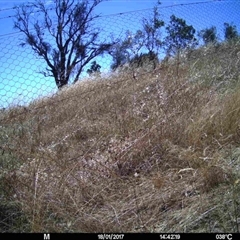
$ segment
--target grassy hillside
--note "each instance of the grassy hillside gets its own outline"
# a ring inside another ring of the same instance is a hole
[[[142,69],[123,70],[109,78],[100,78],[90,81],[86,80],[63,90],[52,97],[35,101],[27,107],[16,107],[0,113],[0,184],[1,199],[0,208],[0,231],[30,232],[239,232],[240,206],[240,145],[240,87],[238,86],[240,69],[240,43],[225,43],[217,47],[211,46],[193,51],[178,61],[173,59],[166,63],[161,63],[153,72]],[[133,78],[135,72],[138,78]]]

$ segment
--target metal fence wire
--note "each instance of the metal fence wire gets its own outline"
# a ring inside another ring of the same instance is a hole
[[[118,44],[124,40],[133,41],[135,34],[143,28],[143,24],[153,19],[154,8],[102,16],[94,19],[92,23],[99,31],[99,39],[105,43],[114,40],[113,51],[120,51],[120,56],[125,57],[123,63],[113,69],[114,59],[112,53],[107,52],[92,59],[84,68],[75,84],[71,78],[67,87],[59,90],[53,77],[42,74],[47,66],[46,62],[27,45],[22,46],[25,36],[20,32],[12,32],[13,16],[9,13],[18,8],[0,10],[0,25],[9,27],[0,37],[0,221],[0,232],[71,232],[75,231],[86,232],[129,232],[133,231],[166,232],[194,232],[198,231],[239,232],[239,210],[238,195],[233,199],[230,184],[216,192],[214,187],[228,181],[228,176],[234,175],[239,183],[239,147],[236,157],[229,153],[229,162],[222,164],[226,158],[222,145],[231,138],[239,146],[239,107],[234,105],[229,111],[221,112],[214,101],[220,87],[227,84],[235,86],[240,79],[240,49],[239,36],[233,41],[226,41],[224,27],[226,23],[239,29],[240,1],[210,1],[196,3],[182,4],[166,7],[158,6],[159,19],[165,23],[158,36],[166,44],[152,50],[157,54],[158,61],[154,58],[143,58],[136,62],[131,60],[137,55],[144,56],[149,50],[134,43],[131,49],[122,54]],[[183,20],[195,29],[195,41],[190,41],[184,50],[171,55],[166,47],[167,31],[172,16]],[[201,35],[201,31],[209,28],[216,29],[216,40],[206,44]],[[214,194],[210,194],[206,203],[203,201],[210,188],[214,188]],[[38,11],[30,15],[32,23],[38,18]],[[51,36],[43,35],[45,41],[51,43]],[[182,209],[186,219],[181,218],[177,215]],[[195,203],[186,211],[188,202]],[[212,202],[212,197],[218,199],[218,203]],[[204,118],[198,117],[203,112]],[[91,68],[96,60],[95,68]],[[226,219],[227,227],[222,219]],[[212,112],[212,102],[215,108]],[[170,185],[163,188],[165,183]],[[203,192],[200,198],[199,192]],[[220,213],[221,203],[223,207]],[[236,204],[236,208],[230,204]]]
[[[44,76],[41,72],[45,70],[46,66],[46,62],[34,53],[30,46],[22,46],[21,44],[25,37],[22,32],[12,32],[10,28],[8,33],[0,35],[0,44],[1,48],[0,57],[0,108],[7,108],[13,106],[18,106],[27,105],[32,101],[45,96],[51,96],[57,92],[57,88],[53,78]],[[166,7],[158,6],[159,18],[165,22],[165,27],[169,23],[171,15],[184,19],[188,25],[192,25],[196,29],[196,34],[203,29],[214,26],[216,27],[219,41],[224,38],[223,27],[223,23],[237,24],[239,15],[238,11],[239,5],[239,1],[211,1],[205,2],[189,4],[183,4]],[[99,17],[93,21],[93,25],[97,26],[100,30],[100,39],[107,41],[111,39],[126,39],[126,33],[130,34],[135,34],[137,30],[142,29],[142,24],[144,20],[153,18],[153,9],[144,9],[146,10],[135,11],[116,14]],[[101,67],[101,77],[109,76],[114,72],[109,69],[114,59],[108,54],[94,59]],[[78,81],[88,77],[87,71],[92,61],[83,69]],[[7,16],[0,18],[1,24],[3,27],[5,22],[13,21],[13,16]],[[157,51],[159,59],[163,59],[165,52],[163,47]],[[163,29],[160,38],[164,38],[166,34]],[[32,18],[36,21],[37,14],[33,14]],[[51,43],[51,39],[45,36],[47,42]],[[225,9],[231,9],[227,13]],[[11,23],[6,25],[10,27]]]

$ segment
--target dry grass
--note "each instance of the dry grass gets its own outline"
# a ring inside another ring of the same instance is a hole
[[[16,204],[24,216],[19,217],[18,224],[12,223],[8,226],[1,227],[2,231],[63,232],[216,232],[220,231],[239,232],[239,178],[240,151],[238,150],[239,140],[240,99],[239,88],[234,91],[219,91],[214,84],[203,83],[203,76],[210,76],[204,70],[204,61],[191,59],[178,66],[177,76],[175,62],[160,65],[153,71],[147,72],[139,69],[135,80],[131,71],[123,71],[107,79],[101,78],[91,81],[84,81],[63,90],[53,97],[36,101],[29,106],[10,109],[0,114],[1,128],[0,142],[1,146],[1,180],[2,202]],[[240,49],[238,44],[229,46],[229,51],[216,52],[216,57],[232,58],[233,49]],[[215,67],[222,70],[221,60]],[[202,73],[198,80],[197,70]],[[3,225],[7,222],[1,219]]]

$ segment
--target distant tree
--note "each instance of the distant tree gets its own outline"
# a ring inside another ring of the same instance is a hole
[[[165,45],[167,53],[167,55],[178,55],[180,51],[185,49],[188,48],[192,48],[196,46],[197,42],[196,38],[195,37],[195,32],[196,32],[193,26],[191,25],[187,25],[185,20],[177,17],[173,14],[170,18],[170,22],[166,28],[166,31],[167,35],[165,39]]]
[[[228,23],[224,23],[224,34],[225,40],[230,40],[238,38],[239,34],[238,36],[238,32],[236,26]]]
[[[129,55],[128,48],[129,46],[127,42],[126,41],[122,41],[118,40],[117,43],[114,44],[108,52],[112,57],[113,61],[112,59],[113,63],[111,64],[111,68],[113,71],[115,70],[119,67],[124,65],[125,64],[129,61]]]
[[[33,51],[41,58],[45,60],[47,66],[46,70],[41,72],[45,76],[49,76],[54,77],[56,85],[59,89],[68,84],[71,77],[74,83],[77,81],[85,66],[93,59],[97,56],[102,54],[109,50],[113,43],[103,43],[99,41],[99,29],[93,27],[93,21],[100,16],[93,14],[95,7],[104,0],[53,0],[53,7],[50,8],[43,0],[37,0],[32,3],[28,3],[28,6],[23,5],[17,8],[14,24],[14,27],[24,34],[26,37],[22,46],[26,45],[30,45]]]
[[[153,17],[148,19],[144,18],[142,21],[142,29],[138,30],[134,33],[127,31],[125,38],[121,43],[122,44],[115,45],[114,51],[111,55],[113,56],[113,60],[112,69],[117,68],[117,67],[126,63],[134,63],[134,66],[138,66],[142,65],[142,61],[148,60],[147,61],[151,60],[155,69],[156,63],[158,60],[157,55],[159,48],[163,46],[163,41],[161,41],[161,29],[164,25],[164,21],[160,19],[160,15],[156,6],[153,10]],[[148,53],[140,53],[143,51]],[[160,3],[158,1],[158,6]]]
[[[148,19],[144,18],[142,21],[142,30],[138,30],[134,35],[129,34],[131,37],[127,40],[132,44],[130,44],[133,54],[133,56],[131,62],[138,63],[139,66],[143,64],[143,61],[152,61],[153,65],[153,68],[155,68],[158,61],[157,54],[159,50],[163,45],[163,41],[161,39],[162,35],[161,28],[165,25],[164,21],[160,19],[160,15],[158,11],[158,7],[156,6],[153,10],[153,17]],[[148,52],[143,54],[143,53],[139,54],[139,51],[144,48]],[[159,0],[157,4],[157,6],[161,4]]]
[[[135,56],[136,55],[138,55],[141,50],[144,46],[145,42],[145,38],[144,34],[142,30],[138,30],[134,33],[130,32],[132,31],[128,31],[127,30],[126,35],[124,42],[127,47],[128,54],[129,60]]]
[[[217,30],[215,26],[213,26],[209,28],[206,28],[202,30],[199,32],[199,36],[203,39],[205,45],[211,44],[209,43],[216,44],[217,42]]]
[[[143,53],[137,54],[129,61],[130,66],[135,67],[141,67],[145,66],[149,67],[150,66],[154,68],[155,69],[157,64],[159,61],[157,53],[153,52],[149,52],[147,53]]]
[[[90,76],[91,75],[95,73],[100,73],[100,68],[102,67],[98,64],[96,63],[98,62],[94,61],[91,63],[91,65],[90,69],[87,70],[87,72]]]
[[[152,57],[154,52],[158,52],[161,47],[163,46],[163,42],[161,39],[162,35],[161,28],[165,25],[164,21],[160,19],[160,15],[156,6],[153,10],[153,18],[147,19],[143,19],[143,31],[144,41],[144,45],[148,51],[148,53],[152,54]]]

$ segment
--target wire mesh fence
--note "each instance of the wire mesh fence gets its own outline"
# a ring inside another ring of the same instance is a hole
[[[224,23],[237,24],[239,3],[235,1],[212,1],[202,3],[188,4],[158,8],[159,16],[165,23],[159,36],[164,39],[167,35],[166,27],[170,22],[170,17],[174,15],[184,20],[196,29],[197,46],[172,56],[167,56],[165,47],[158,48],[156,67],[147,57],[142,64],[131,63],[132,58],[136,53],[144,55],[148,50],[135,44],[128,52],[131,55],[116,68],[112,70],[113,58],[109,52],[95,58],[83,69],[76,84],[71,78],[68,86],[59,90],[53,77],[48,77],[41,73],[46,67],[46,62],[28,46],[20,46],[25,36],[18,32],[0,36],[1,53],[0,74],[0,94],[1,98],[0,127],[0,209],[2,214],[0,220],[0,231],[64,232],[168,232],[220,231],[237,232],[239,228],[237,221],[239,214],[238,208],[239,186],[237,180],[231,193],[223,187],[208,198],[208,192],[220,184],[228,184],[233,174],[239,182],[239,149],[230,153],[229,159],[222,151],[229,141],[237,144],[239,140],[238,105],[237,94],[231,103],[229,98],[226,104],[216,97],[219,84],[235,83],[239,81],[240,65],[240,47],[239,40],[226,42],[224,38]],[[145,20],[153,19],[153,9],[143,10],[98,17],[93,24],[100,32],[99,39],[106,41],[133,38]],[[197,34],[200,30],[216,25],[218,42],[206,45]],[[102,67],[91,75],[91,65],[94,60]],[[44,36],[51,42],[49,34]],[[227,208],[232,203],[236,205]]]
[[[0,36],[1,52],[0,81],[0,94],[1,98],[0,107],[5,108],[12,106],[25,105],[29,104],[32,100],[45,96],[50,96],[58,91],[53,77],[45,77],[42,73],[47,66],[46,61],[40,57],[32,50],[30,46],[21,46],[25,38],[24,33],[13,32],[12,33]],[[223,26],[224,22],[238,24],[238,2],[230,1],[214,1],[204,3],[184,4],[168,7],[159,7],[160,18],[164,21],[166,26],[169,22],[170,18],[173,14],[180,18],[184,19],[188,25],[192,25],[196,29],[196,33],[207,27],[216,26],[219,40],[224,39]],[[153,14],[153,9],[144,10],[117,14],[100,17],[94,20],[92,24],[98,28],[100,32],[100,40],[109,42],[111,38],[118,39],[126,39],[126,32],[130,35],[134,35],[140,29],[142,29],[142,24],[144,19],[151,19]],[[108,76],[112,74],[111,67],[113,60],[111,55],[106,53],[102,56],[100,56],[95,59],[101,67],[101,76]],[[79,78],[80,81],[88,76],[87,72],[93,59],[83,70]],[[163,47],[157,51],[159,59],[163,59],[166,53]],[[160,36],[163,40],[167,32],[163,29]],[[50,43],[53,39],[45,34],[46,41]],[[138,53],[146,51],[143,47]],[[4,18],[0,20],[3,24],[6,19]],[[33,18],[37,19],[38,15],[36,13]],[[223,9],[229,9],[227,12]],[[132,57],[134,52],[133,48]]]

